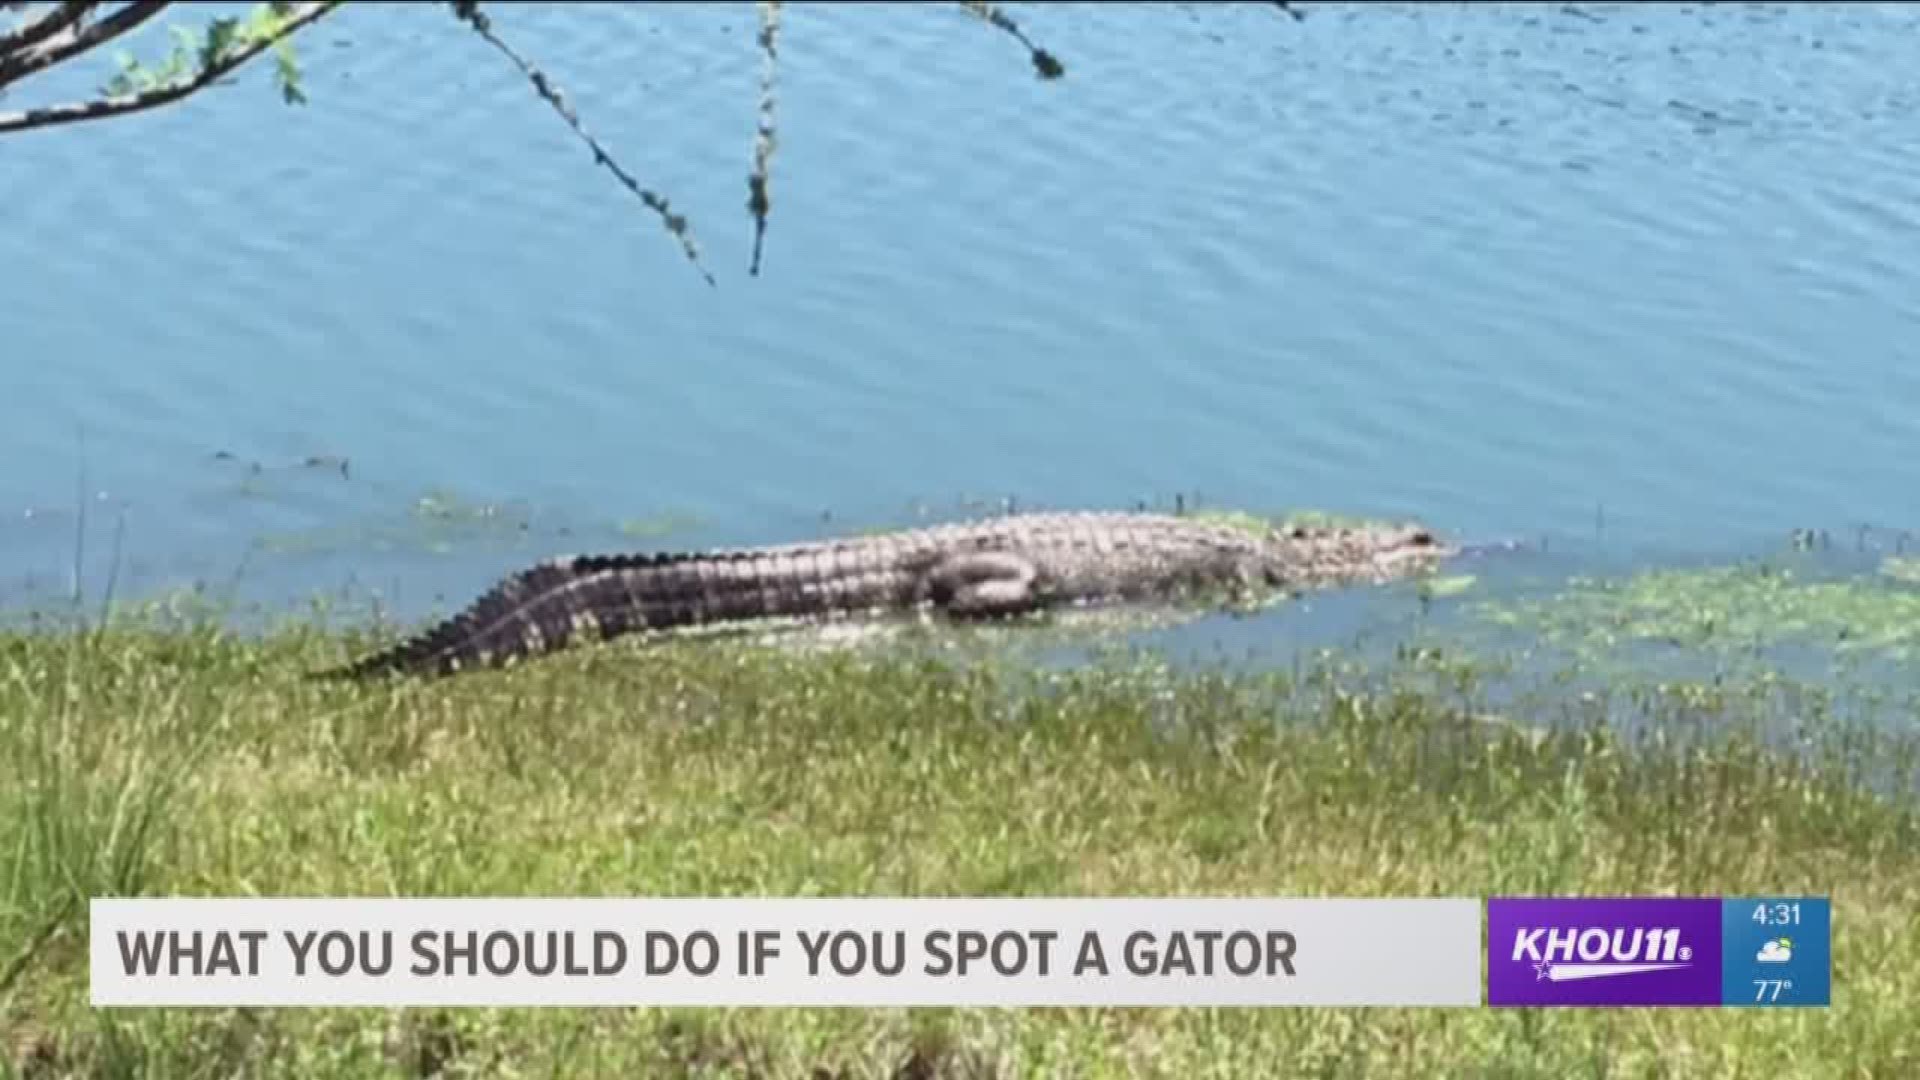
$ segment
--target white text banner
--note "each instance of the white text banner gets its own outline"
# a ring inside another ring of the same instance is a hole
[[[1479,1006],[1482,904],[1477,899],[343,899],[221,899],[98,899],[91,903],[91,990],[95,1006],[998,1006]]]

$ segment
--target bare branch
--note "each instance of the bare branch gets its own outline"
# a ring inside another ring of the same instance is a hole
[[[997,5],[983,0],[960,0],[961,6],[973,14],[1012,36],[1028,49],[1037,74],[1043,79],[1057,79],[1065,74],[1064,66],[1056,57],[1030,40],[1010,16],[1006,15]]]
[[[1272,5],[1289,16],[1297,22],[1304,21],[1306,15],[1287,0],[1269,0]]]
[[[337,8],[342,0],[321,0],[286,5],[286,17],[273,32],[260,36],[229,52],[221,54],[192,74],[136,93],[102,98],[89,101],[0,114],[0,134],[10,132],[97,119],[142,111],[180,100],[207,87],[269,48]]]
[[[519,68],[537,92],[561,117],[593,153],[596,163],[605,166],[622,184],[660,217],[666,229],[678,239],[686,256],[712,287],[717,283],[701,262],[685,216],[672,211],[668,199],[640,185],[584,127],[563,94],[542,71],[523,58],[492,31],[490,18],[480,10],[477,0],[454,0],[452,6],[457,16]]]
[[[0,55],[0,88],[77,54],[93,49],[136,28],[169,6],[168,0],[139,0],[90,25],[70,27],[17,54]]]
[[[0,35],[0,57],[6,57],[60,32],[78,21],[97,4],[92,2],[73,2],[69,0],[36,18],[17,27],[5,35]]]
[[[774,82],[777,68],[777,37],[780,13],[779,0],[762,0],[759,6],[761,28],[758,39],[764,54],[758,122],[754,150],[754,166],[749,178],[749,209],[755,219],[755,233],[749,273],[758,276],[770,202],[768,183],[770,162],[776,147]]]

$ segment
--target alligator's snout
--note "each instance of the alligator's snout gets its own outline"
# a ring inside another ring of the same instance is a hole
[[[1434,532],[1425,528],[1416,528],[1407,538],[1408,546],[1415,557],[1426,558],[1443,557],[1457,552],[1457,548]]]

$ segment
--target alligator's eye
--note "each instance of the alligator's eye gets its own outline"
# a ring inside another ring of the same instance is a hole
[[[1410,537],[1410,541],[1413,545],[1420,546],[1432,546],[1435,542],[1435,538],[1431,532],[1426,530],[1418,530]]]
[[[1308,534],[1308,530],[1302,525],[1295,525],[1291,530],[1291,537],[1297,540],[1306,538]]]

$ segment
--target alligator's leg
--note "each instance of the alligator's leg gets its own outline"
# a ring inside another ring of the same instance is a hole
[[[1015,554],[1003,552],[970,552],[948,556],[936,564],[929,574],[932,598],[939,610],[954,618],[979,619],[1011,616],[1031,612],[1044,605],[1044,597],[1036,587],[1038,572],[1031,562]]]

